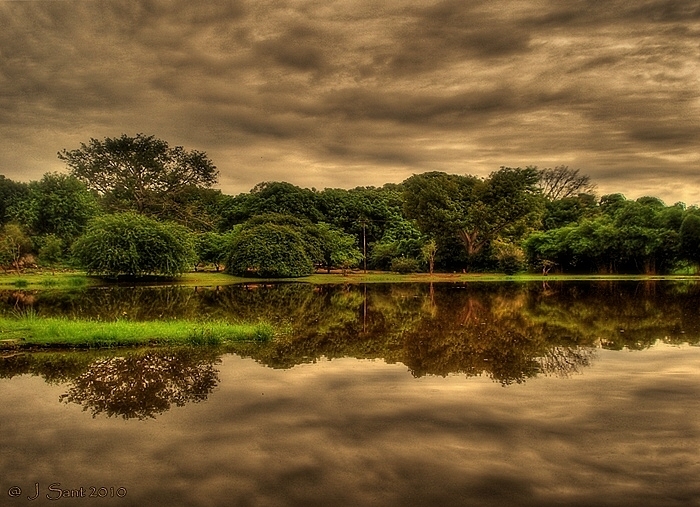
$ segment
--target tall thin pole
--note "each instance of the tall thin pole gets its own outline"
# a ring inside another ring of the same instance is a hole
[[[367,266],[366,245],[366,222],[363,218],[363,253],[364,271],[365,275],[367,272]]]

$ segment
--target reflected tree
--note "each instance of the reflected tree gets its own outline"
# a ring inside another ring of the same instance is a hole
[[[134,390],[142,389],[153,411],[182,399],[168,392],[199,393],[209,365],[216,360],[215,353],[230,352],[249,357],[271,368],[287,368],[325,358],[353,357],[405,364],[414,376],[462,374],[487,376],[504,385],[521,382],[538,375],[571,375],[590,365],[596,348],[639,350],[661,341],[674,344],[700,344],[700,320],[696,317],[700,301],[700,286],[695,282],[609,282],[583,283],[550,281],[542,283],[519,283],[318,285],[299,283],[271,284],[263,283],[204,288],[172,287],[140,287],[59,291],[9,291],[0,293],[0,312],[10,318],[19,311],[35,311],[38,316],[55,315],[109,319],[209,318],[236,321],[266,320],[282,331],[276,339],[265,343],[231,343],[223,349],[198,349],[203,356],[183,356],[156,358],[133,356],[105,359],[92,359],[17,357],[0,361],[0,377],[30,372],[58,382],[71,380],[75,384],[65,399],[85,400],[85,406],[98,412],[115,411],[126,385],[116,384],[119,369],[124,371],[121,381],[126,382],[133,376]],[[147,376],[170,372],[173,380],[158,380]],[[99,401],[108,388],[113,389],[116,399]],[[177,371],[189,379],[177,380]]]
[[[542,374],[567,377],[576,374],[581,373],[582,369],[591,365],[595,357],[595,348],[591,347],[569,347],[555,346],[546,350],[545,355],[536,359],[539,370]]]
[[[93,417],[102,414],[112,417],[120,416],[125,419],[141,419],[154,418],[170,409],[172,405],[183,406],[187,403],[204,401],[219,382],[218,371],[214,365],[219,361],[201,352],[190,349],[162,351],[137,352],[118,357],[102,358],[91,364],[86,371],[73,380],[67,393],[60,396],[60,402],[81,404],[84,410],[92,413]]]

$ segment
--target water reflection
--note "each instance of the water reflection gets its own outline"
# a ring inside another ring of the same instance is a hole
[[[94,417],[100,414],[127,419],[141,419],[154,418],[173,407],[206,400],[219,382],[217,366],[220,362],[220,353],[214,350],[191,348],[169,349],[132,350],[117,352],[31,353],[7,355],[0,359],[0,378],[8,378],[27,373],[42,376],[48,383],[66,385],[68,390],[58,398],[61,402],[79,404]]]
[[[90,364],[87,370],[71,381],[69,391],[59,397],[62,402],[80,404],[94,416],[103,413],[108,416],[120,416],[125,419],[141,419],[152,418],[169,410],[172,405],[183,406],[189,402],[197,402],[205,400],[218,383],[218,372],[213,365],[219,360],[201,359],[193,350],[178,350],[176,351],[153,351],[99,359]]]
[[[171,318],[179,314],[274,320],[287,331],[276,342],[239,344],[229,349],[197,348],[5,353],[0,359],[0,450],[0,494],[6,497],[17,486],[23,490],[14,503],[26,503],[39,484],[42,492],[33,505],[55,504],[46,495],[50,483],[66,488],[123,487],[127,497],[102,500],[107,505],[281,505],[360,505],[523,506],[560,505],[673,506],[699,505],[700,386],[700,347],[658,345],[698,342],[698,293],[693,284],[522,284],[518,285],[313,287],[295,284],[186,290],[170,288],[163,294],[139,287],[121,301],[102,291],[94,303],[87,294],[24,292],[22,301],[8,294],[2,311],[32,308],[38,315],[55,314],[116,318],[125,312],[132,318]],[[500,385],[519,382],[524,384],[503,389]],[[619,353],[620,348],[649,350]],[[565,380],[543,376],[572,376]]]
[[[592,365],[598,349],[643,349],[657,342],[698,344],[700,293],[695,283],[604,283],[496,284],[398,284],[355,286],[313,286],[306,284],[244,285],[209,288],[164,287],[104,288],[67,291],[9,291],[0,294],[0,311],[6,314],[31,308],[40,316],[58,315],[103,319],[223,318],[233,320],[269,320],[284,332],[272,343],[243,343],[215,349],[194,348],[111,352],[11,354],[0,359],[0,378],[29,373],[42,376],[48,381],[68,384],[68,391],[60,397],[63,402],[78,403],[93,414],[141,419],[154,417],[176,406],[206,399],[218,383],[217,365],[222,353],[235,353],[273,368],[288,368],[326,358],[350,357],[405,364],[413,377],[455,375],[486,376],[503,385],[520,383],[539,375],[570,376]]]

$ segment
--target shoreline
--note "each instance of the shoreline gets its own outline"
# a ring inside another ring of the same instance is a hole
[[[308,276],[296,278],[271,278],[239,277],[220,272],[207,271],[189,272],[175,278],[159,278],[155,277],[143,280],[119,281],[106,280],[77,271],[51,273],[47,272],[29,272],[19,275],[13,273],[0,274],[0,289],[76,289],[97,286],[156,286],[169,285],[192,286],[220,286],[240,284],[273,283],[306,283],[319,285],[328,284],[401,283],[415,283],[524,282],[571,281],[653,281],[658,280],[681,281],[700,281],[700,276],[691,274],[651,275],[551,274],[547,275],[528,273],[509,275],[497,273],[435,273],[431,275],[427,273],[401,274],[390,272],[366,272],[356,271],[345,274],[339,273],[316,273]]]

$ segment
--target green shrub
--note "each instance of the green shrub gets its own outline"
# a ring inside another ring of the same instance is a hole
[[[39,249],[39,261],[41,265],[52,267],[57,264],[62,260],[64,249],[64,242],[58,237],[54,235],[48,235],[42,239],[42,245]]]
[[[495,242],[494,245],[495,256],[497,260],[499,270],[508,275],[513,275],[525,268],[525,254],[521,248],[510,243],[499,242]]]
[[[150,218],[133,213],[122,213],[98,217],[89,223],[85,234],[73,244],[73,254],[81,266],[90,274],[108,277],[117,277],[121,276],[138,277],[151,275],[176,276],[188,270],[195,256],[191,234],[185,227],[172,223],[162,223]]]
[[[257,276],[271,278],[281,278],[307,276],[313,272],[313,264],[306,250],[304,242],[300,234],[290,226],[265,223],[244,229],[232,240],[227,265],[227,271],[232,274],[242,276]]]
[[[391,270],[400,273],[404,274],[409,273],[414,273],[420,271],[420,267],[419,263],[416,259],[410,258],[398,257],[391,260]]]
[[[226,234],[222,234],[214,232],[205,232],[197,235],[195,239],[195,248],[197,256],[195,268],[200,264],[211,264],[215,266],[217,272],[220,271],[222,265],[224,264],[229,253],[230,246],[234,233],[230,232]]]

